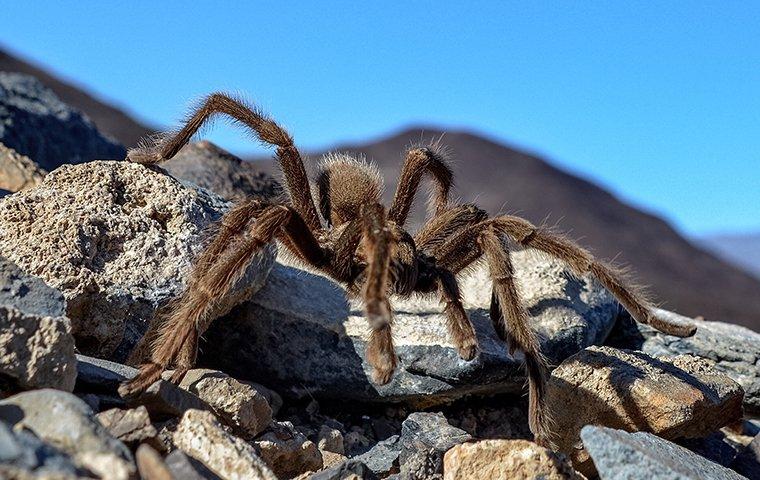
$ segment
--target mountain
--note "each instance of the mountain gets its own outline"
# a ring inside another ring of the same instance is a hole
[[[737,266],[760,278],[760,233],[753,234],[726,234],[706,236],[697,240],[698,243],[724,260]]]
[[[25,73],[34,76],[50,89],[64,102],[87,114],[100,130],[111,136],[127,147],[135,145],[144,136],[151,133],[154,129],[135,120],[121,110],[94,97],[75,85],[64,81],[49,73],[43,69],[16,57],[0,48],[0,71],[17,72]]]
[[[568,233],[601,259],[611,259],[633,268],[634,278],[649,287],[654,299],[664,307],[688,315],[741,324],[760,331],[760,280],[688,241],[663,220],[626,204],[607,191],[583,179],[558,169],[542,158],[510,147],[471,132],[445,132],[443,140],[454,156],[455,183],[454,196],[466,202],[475,202],[493,214],[502,213],[518,214],[535,223],[546,223]],[[429,128],[412,128],[369,143],[337,146],[334,150],[362,154],[377,164],[386,180],[385,200],[390,202],[403,159],[403,153],[411,142],[428,141],[439,138],[444,132]],[[425,213],[423,192],[417,200],[413,221],[419,225]],[[272,171],[274,167],[271,161],[259,161],[263,168]],[[321,153],[310,154],[312,168]]]

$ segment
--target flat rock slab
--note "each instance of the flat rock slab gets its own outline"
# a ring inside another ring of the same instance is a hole
[[[713,369],[709,363],[696,357],[684,355],[667,359],[656,359],[642,352],[618,350],[610,347],[590,347],[568,359],[553,372],[548,383],[546,400],[554,434],[552,440],[562,452],[570,457],[576,469],[587,475],[593,475],[593,466],[580,441],[580,432],[584,425],[600,425],[632,431],[649,431],[666,438],[694,438],[703,436],[742,418],[742,388],[734,381]]]
[[[644,432],[632,433],[603,427],[587,426],[582,430],[581,435],[584,445],[591,455],[601,478],[605,480],[730,480],[745,480],[745,478],[735,472],[710,461],[686,449],[654,435]]]
[[[525,386],[521,355],[510,356],[503,342],[497,337],[488,314],[491,296],[491,283],[485,268],[480,267],[460,280],[466,309],[476,327],[481,353],[473,362],[461,360],[448,335],[440,302],[434,297],[391,300],[395,312],[393,331],[400,367],[389,384],[380,387],[371,383],[364,353],[369,330],[360,305],[347,300],[344,290],[329,279],[278,262],[263,287],[250,301],[236,308],[227,316],[214,322],[207,333],[200,364],[217,368],[239,378],[277,386],[278,391],[296,395],[367,401],[390,400],[430,405],[451,400],[472,393],[519,392]],[[589,345],[602,342],[614,323],[619,307],[610,294],[589,278],[575,279],[561,263],[543,258],[531,250],[513,253],[518,286],[533,318],[532,325],[542,337],[542,349],[554,364]]]
[[[641,350],[652,356],[662,356],[684,354],[691,354],[714,362],[716,370],[724,373],[739,383],[745,389],[744,404],[746,412],[755,415],[760,414],[760,334],[742,326],[722,322],[697,320],[663,310],[657,313],[664,318],[691,324],[698,327],[695,335],[691,337],[681,338],[664,334],[646,325],[638,324],[626,315],[621,317],[606,343],[616,347]]]
[[[202,247],[201,236],[207,226],[220,217],[230,205],[215,194],[185,184],[162,172],[127,162],[95,161],[80,165],[65,165],[47,175],[41,185],[5,198],[0,203],[0,253],[14,262],[23,270],[39,277],[62,292],[67,301],[67,312],[79,352],[122,361],[145,331],[158,308],[183,291],[192,261]],[[275,246],[269,246],[256,257],[243,277],[210,315],[221,315],[248,298],[263,284],[274,260]]]

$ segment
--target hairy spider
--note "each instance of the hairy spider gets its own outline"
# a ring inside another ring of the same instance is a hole
[[[171,381],[178,382],[195,362],[199,337],[211,322],[206,317],[212,304],[234,285],[256,253],[274,238],[298,259],[346,286],[349,293],[362,298],[371,333],[366,349],[366,360],[372,368],[372,380],[379,385],[389,382],[397,365],[391,330],[393,318],[390,295],[406,296],[416,293],[441,295],[451,338],[463,360],[473,359],[479,352],[474,329],[461,302],[456,275],[482,257],[486,258],[493,282],[490,316],[497,334],[508,344],[509,352],[523,351],[529,387],[529,425],[537,439],[544,439],[547,432],[543,397],[548,368],[515,284],[509,250],[512,246],[533,248],[563,260],[577,276],[589,273],[597,278],[637,320],[672,335],[687,336],[694,333],[694,328],[671,324],[657,317],[639,290],[625,283],[619,271],[595,259],[590,253],[564,237],[513,215],[489,218],[486,212],[472,204],[455,205],[448,203],[453,174],[438,144],[408,150],[391,206],[387,211],[381,204],[382,179],[373,165],[347,155],[329,154],[323,159],[315,182],[317,204],[300,155],[288,133],[260,111],[224,94],[216,93],[207,97],[177,134],[128,152],[128,161],[151,165],[173,157],[210,118],[221,113],[250,129],[260,141],[276,146],[276,156],[283,174],[288,200],[281,203],[250,199],[237,204],[219,220],[218,229],[196,261],[183,294],[171,304],[168,315],[148,335],[149,361],[141,366],[139,374],[120,388],[123,395],[137,394],[158,379],[165,369],[176,367]],[[414,236],[403,229],[422,178],[427,175],[432,179],[431,216]]]

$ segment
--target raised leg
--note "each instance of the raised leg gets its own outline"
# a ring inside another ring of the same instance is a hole
[[[222,93],[214,93],[205,98],[201,105],[195,109],[179,132],[161,139],[153,145],[149,144],[128,151],[127,159],[137,163],[154,164],[173,157],[196,133],[201,127],[217,114],[223,114],[251,129],[258,139],[265,143],[277,146],[277,158],[283,173],[292,204],[313,231],[319,230],[321,226],[306,173],[300,153],[294,145],[291,137],[284,129],[257,109]]]
[[[401,226],[405,223],[421,180],[424,174],[428,173],[433,177],[434,187],[431,197],[433,210],[437,213],[443,212],[447,206],[449,192],[452,184],[452,172],[447,164],[443,150],[437,143],[427,147],[415,148],[408,151],[391,207],[388,213],[388,219]]]
[[[392,239],[386,224],[384,210],[382,206],[378,204],[362,206],[361,213],[363,224],[363,242],[368,264],[363,292],[366,317],[372,330],[366,351],[367,360],[373,369],[373,378],[374,382],[381,385],[389,382],[397,365],[397,360],[394,349],[391,331],[392,313],[388,298],[389,280],[389,269],[392,245]]]

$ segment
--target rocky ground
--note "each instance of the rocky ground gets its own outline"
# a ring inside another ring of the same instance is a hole
[[[80,114],[61,114],[64,106],[30,78],[0,75],[0,188],[9,191],[0,204],[0,478],[211,479],[324,479],[643,478],[760,478],[760,375],[760,334],[731,324],[690,319],[662,310],[658,314],[698,326],[696,335],[685,340],[667,336],[632,321],[608,293],[591,278],[574,278],[562,264],[527,250],[514,254],[517,281],[553,368],[546,399],[554,422],[551,449],[531,442],[521,360],[508,354],[487,317],[491,288],[485,271],[479,267],[461,280],[465,305],[475,324],[482,352],[473,362],[462,361],[447,337],[439,302],[422,298],[396,301],[395,339],[401,364],[391,383],[378,388],[370,383],[364,353],[368,333],[359,306],[347,300],[339,285],[277,257],[277,245],[264,249],[229,296],[217,306],[197,367],[177,386],[163,379],[129,402],[118,395],[117,386],[137,371],[124,363],[158,309],[182,290],[206,228],[229,208],[228,200],[244,195],[280,195],[278,183],[209,143],[194,144],[164,170],[116,161],[95,161],[104,150],[71,152],[71,146],[110,145]],[[39,125],[34,149],[21,150],[24,130],[13,125]],[[68,130],[77,134],[63,142],[58,135]]]

